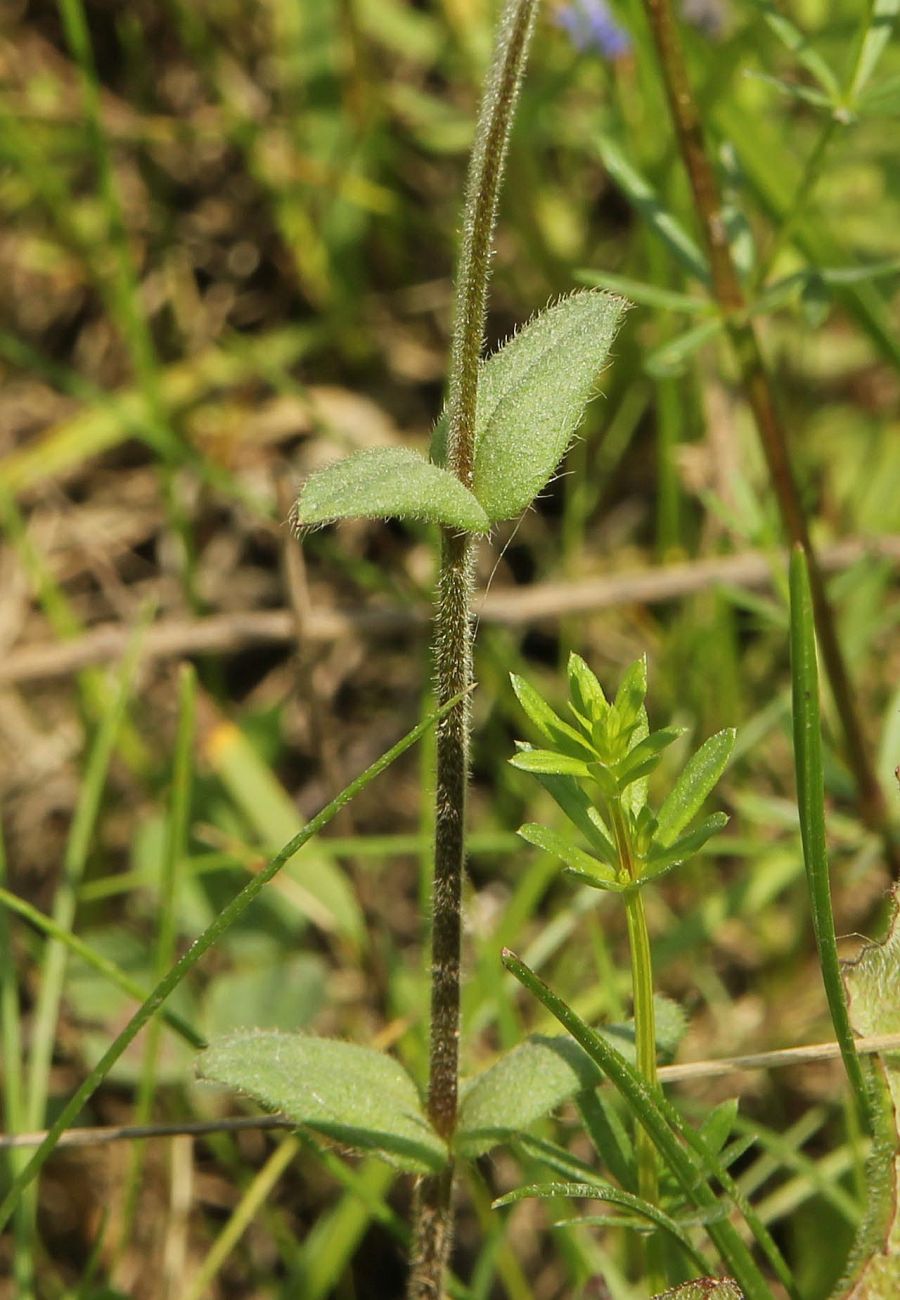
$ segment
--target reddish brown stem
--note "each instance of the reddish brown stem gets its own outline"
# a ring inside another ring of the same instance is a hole
[[[733,260],[722,215],[720,195],[705,143],[701,119],[687,74],[680,36],[670,0],[644,0],[660,64],[675,131],[707,247],[713,291],[737,360],[742,385],[755,422],[785,531],[791,542],[801,545],[807,557],[816,626],[822,658],[844,735],[847,760],[857,785],[860,813],[867,825],[883,837],[886,855],[896,872],[900,867],[900,855],[891,835],[884,796],[872,765],[855,695],[836,630],[836,623],[809,531],[789,453],[788,443],[753,322],[747,313],[745,296]]]

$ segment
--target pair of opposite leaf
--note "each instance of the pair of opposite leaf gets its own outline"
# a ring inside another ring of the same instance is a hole
[[[573,293],[542,312],[479,367],[472,490],[446,467],[446,420],[440,421],[434,433],[430,460],[410,448],[394,447],[358,452],[313,474],[302,487],[292,518],[299,527],[317,526],[350,517],[425,519],[468,533],[486,533],[495,523],[521,515],[548,482],[568,448],[607,357],[627,303],[613,294],[590,290]]]
[[[418,1087],[400,1061],[370,1047],[306,1034],[260,1029],[242,1029],[216,1040],[198,1057],[199,1077],[239,1090],[271,1110],[287,1115],[296,1125],[355,1150],[376,1152],[398,1169],[418,1174],[439,1171],[451,1156],[447,1146],[430,1125]],[[454,1153],[472,1159],[528,1131],[536,1121],[556,1110],[566,1100],[598,1086],[603,1074],[579,1045],[569,1037],[538,1035],[526,1039],[463,1085],[458,1126],[453,1145]],[[687,1025],[679,1006],[661,997],[656,1000],[657,1042],[663,1056],[672,1057]],[[598,1033],[629,1060],[634,1058],[633,1022],[602,1027]]]

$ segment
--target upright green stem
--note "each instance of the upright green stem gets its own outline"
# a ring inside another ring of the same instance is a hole
[[[858,712],[858,706],[836,630],[835,620],[809,533],[807,521],[790,458],[787,439],[752,319],[747,314],[745,296],[732,258],[716,180],[706,148],[698,106],[688,78],[679,31],[670,0],[645,0],[645,6],[657,52],[678,142],[707,246],[714,294],[735,353],[743,387],[756,424],[785,531],[792,542],[801,545],[807,557],[814,612],[823,659],[844,734],[847,757],[858,788],[860,812],[866,823],[882,835],[888,860],[899,867],[897,850],[891,837],[883,794],[873,769]]]
[[[479,113],[467,179],[448,393],[448,466],[468,488],[473,481],[478,373],[483,340],[492,239],[509,134],[535,17],[537,0],[507,0],[497,33],[493,59]],[[435,844],[432,937],[432,972],[428,1115],[440,1135],[452,1143],[457,1120],[459,1059],[461,890],[465,843],[465,815],[470,720],[467,698],[443,718],[437,729]],[[434,642],[438,700],[445,704],[472,682],[472,639],[470,613],[472,586],[472,539],[445,527],[442,532]],[[439,1300],[452,1239],[452,1204],[454,1173],[452,1164],[439,1174],[422,1178],[417,1190],[416,1219],[408,1300]]]
[[[626,906],[632,977],[632,988],[637,1070],[644,1081],[654,1088],[658,1087],[655,1017],[651,950],[642,893],[636,891],[626,897]],[[657,1157],[654,1143],[642,1125],[638,1125],[635,1136],[635,1149],[639,1195],[653,1205],[659,1204],[659,1182]],[[613,832],[621,865],[633,881],[638,878],[630,837],[619,801],[614,801],[610,809]],[[665,1280],[655,1241],[651,1239],[646,1250],[647,1284],[652,1294],[665,1288]]]

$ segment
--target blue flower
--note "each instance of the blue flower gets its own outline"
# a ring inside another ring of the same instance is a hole
[[[608,59],[613,60],[629,52],[631,48],[631,40],[629,34],[617,24],[605,0],[571,0],[556,16],[556,23],[567,32],[574,45],[581,51],[596,50]]]

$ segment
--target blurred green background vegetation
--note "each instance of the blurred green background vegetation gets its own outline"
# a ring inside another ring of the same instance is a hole
[[[442,403],[461,186],[494,15],[490,0],[6,1],[0,21],[0,515],[0,791],[5,885],[147,987],[273,850],[428,709],[432,558],[425,527],[355,522],[294,542],[284,522],[302,475],[348,449],[398,443],[424,447]],[[576,447],[536,508],[481,546],[477,695],[467,923],[464,1065],[483,1065],[540,1019],[500,974],[499,947],[512,943],[590,1018],[622,1017],[630,998],[621,918],[513,834],[534,812],[534,790],[506,764],[522,725],[506,677],[516,667],[561,699],[561,663],[576,648],[610,685],[638,653],[649,655],[651,721],[686,725],[685,748],[723,726],[738,726],[737,757],[722,790],[733,823],[714,851],[647,900],[661,987],[690,1013],[684,1060],[819,1041],[831,1035],[810,930],[793,795],[787,662],[786,566],[774,498],[706,283],[705,259],[640,5],[616,2],[613,46],[566,31],[566,6],[547,0],[513,136],[495,260],[488,336],[497,342],[550,299],[582,283],[610,283],[635,301]],[[690,70],[726,200],[728,232],[776,386],[812,530],[825,565],[871,751],[895,817],[900,725],[897,557],[900,552],[900,170],[896,167],[900,51],[889,41],[851,112],[822,106],[822,66],[847,91],[872,14],[862,1],[689,0],[683,7]],[[388,1297],[400,1292],[409,1188],[376,1161],[346,1162],[308,1140],[246,1133],[59,1151],[0,1251],[0,1297]],[[424,1076],[430,755],[426,745],[362,795],[181,987],[174,1006],[206,1035],[249,1022],[304,1028],[389,1047]],[[828,1294],[859,1216],[860,1158],[846,1134],[838,1067],[822,1065],[697,1082],[679,1092],[689,1112],[736,1094],[757,1141],[740,1170],[811,1298]],[[131,1003],[103,974],[0,911],[5,1129],[42,1129],[121,1025]],[[576,1294],[628,1297],[627,1254],[615,1232],[550,1233],[539,1205],[492,1214],[489,1201],[534,1168],[505,1154],[483,1164],[464,1189],[457,1256],[461,1295],[529,1300]],[[84,1125],[233,1115],[240,1103],[192,1082],[190,1052],[165,1030],[137,1043],[92,1103]],[[839,933],[876,929],[889,876],[880,841],[857,819],[852,782],[836,745],[828,750],[829,827]],[[186,848],[167,857],[179,660],[196,662],[200,688]],[[680,761],[677,751],[654,778],[661,791]]]

